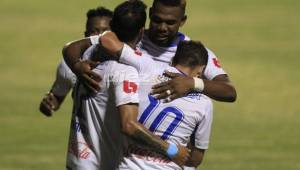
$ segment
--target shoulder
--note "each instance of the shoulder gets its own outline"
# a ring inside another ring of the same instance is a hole
[[[189,93],[187,96],[183,97],[187,102],[192,103],[193,103],[195,110],[205,113],[206,112],[209,110],[212,110],[213,106],[212,100],[210,98],[203,94],[199,93]]]

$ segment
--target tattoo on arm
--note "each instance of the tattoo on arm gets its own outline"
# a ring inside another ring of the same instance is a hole
[[[168,148],[168,143],[164,141],[157,136],[153,135],[150,131],[140,125],[137,124],[137,130],[133,133],[132,137],[138,142],[146,145],[152,148],[157,152],[167,156],[166,154],[167,146]]]

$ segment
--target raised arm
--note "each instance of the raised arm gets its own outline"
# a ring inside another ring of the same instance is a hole
[[[122,63],[132,66],[137,69],[138,73],[144,73],[151,72],[153,69],[154,64],[155,66],[155,62],[152,58],[144,56],[142,53],[133,49],[128,45],[120,41],[117,37],[115,33],[111,32],[106,32],[101,36],[100,41],[101,47],[103,48],[117,60]]]
[[[160,99],[170,98],[172,100],[176,98],[184,96],[191,91],[195,91],[200,92],[218,101],[229,102],[234,102],[237,96],[236,91],[234,85],[230,81],[229,77],[223,69],[214,53],[207,48],[208,54],[208,61],[205,69],[201,78],[196,78],[185,76],[181,76],[177,74],[167,73],[166,75],[174,79],[167,82],[154,86],[153,94],[159,94],[158,97]],[[173,93],[169,97],[170,93],[166,93],[168,91]]]
[[[184,96],[190,92],[194,90],[198,90],[197,83],[196,83],[194,78],[193,77],[183,76],[179,74],[169,73],[171,72],[166,72],[166,75],[173,79],[172,80],[155,85],[152,92],[154,94],[158,94],[156,99],[165,99],[169,97],[170,97],[171,100]],[[234,102],[236,99],[236,91],[234,87],[230,81],[227,75],[218,75],[220,76],[216,76],[213,80],[210,80],[202,79],[203,83],[201,92],[206,95],[215,100],[225,102]],[[165,91],[169,90],[173,93],[170,95]]]
[[[87,88],[89,90],[92,92],[96,92],[100,90],[99,83],[97,82],[101,81],[101,77],[97,74],[91,71],[98,63],[90,60],[81,61],[81,57],[86,50],[91,46],[93,41],[96,42],[98,41],[93,39],[98,36],[92,36],[94,37],[87,38],[69,43],[65,45],[62,52],[66,63],[72,71],[77,77]]]
[[[204,82],[204,86],[203,93],[211,98],[216,100],[218,101],[229,102],[233,102],[236,100],[237,96],[236,91],[234,86],[231,82],[227,74],[222,74],[224,75],[220,75],[216,76],[213,80],[203,80]]]

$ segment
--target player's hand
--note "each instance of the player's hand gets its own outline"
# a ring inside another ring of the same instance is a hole
[[[176,156],[172,158],[173,163],[174,162],[181,167],[183,167],[188,159],[189,159],[190,155],[190,150],[187,148],[183,146],[179,145],[177,145],[178,151],[177,155]]]
[[[41,112],[45,115],[49,117],[50,116],[52,116],[52,113],[57,110],[58,110],[58,109],[60,105],[58,99],[54,96],[52,92],[50,92],[45,95],[45,96],[42,100],[40,104],[40,112]]]
[[[87,89],[89,91],[93,93],[97,93],[100,89],[99,83],[102,79],[99,75],[92,71],[92,69],[96,67],[100,62],[95,62],[90,60],[86,60],[84,61],[80,61],[74,64],[73,71],[76,75],[79,80]]]
[[[192,77],[184,76],[180,75],[182,74],[174,73],[166,71],[164,74],[166,76],[171,78],[171,80],[164,82],[158,84],[153,86],[151,94],[155,95],[155,98],[158,99],[166,99],[163,101],[168,102],[169,102],[173,100],[184,96],[194,89],[194,81]]]

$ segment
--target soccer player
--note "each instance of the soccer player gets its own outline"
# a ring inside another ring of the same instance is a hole
[[[199,166],[203,158],[205,151],[208,147],[212,118],[212,111],[213,109],[211,100],[205,95],[198,93],[191,93],[186,96],[167,103],[163,103],[149,94],[151,90],[152,85],[158,82],[164,81],[168,79],[164,74],[165,70],[183,75],[184,76],[201,77],[208,58],[208,53],[206,49],[200,42],[190,41],[181,41],[178,46],[176,53],[172,61],[172,66],[163,67],[158,65],[152,58],[142,54],[138,54],[127,45],[119,41],[113,32],[108,32],[101,36],[100,42],[103,47],[114,56],[120,55],[116,60],[132,66],[136,68],[139,74],[140,80],[140,87],[138,91],[140,99],[139,108],[139,122],[144,124],[146,128],[158,135],[163,139],[168,141],[172,141],[186,146],[189,141],[191,141],[190,137],[193,136],[192,144],[193,146],[191,159],[187,162],[187,166],[194,167]],[[163,169],[181,169],[177,165],[171,162],[163,156],[155,153],[145,147],[139,147],[136,145],[132,145],[129,150],[129,154],[121,164],[120,169]]]
[[[56,71],[56,79],[53,84],[51,90],[45,96],[42,100],[40,104],[40,110],[43,114],[47,116],[51,116],[54,111],[58,110],[65,98],[68,93],[73,87],[77,79],[73,72],[69,68],[63,59],[59,64]],[[97,7],[99,8],[89,10],[86,15],[87,17],[86,25],[84,34],[86,38],[87,37],[100,34],[107,30],[110,30],[110,26],[109,24],[113,14],[111,11],[103,7]]]
[[[150,8],[150,24],[149,28],[141,42],[140,49],[154,59],[159,64],[167,66],[170,62],[176,51],[178,42],[189,39],[188,37],[178,31],[181,26],[183,26],[187,18],[185,14],[186,2],[185,0],[154,0],[153,3],[152,8]],[[153,93],[160,93],[159,98],[165,98],[170,97],[171,100],[178,97],[183,96],[189,92],[196,89],[197,90],[216,100],[221,101],[233,102],[236,98],[236,94],[234,86],[231,84],[227,74],[222,68],[217,58],[213,52],[208,49],[208,54],[209,56],[207,65],[204,74],[204,78],[195,80],[191,77],[187,76],[187,77],[180,76],[166,83],[156,86]],[[195,87],[196,84],[200,87]],[[160,86],[165,85],[167,86]]]
[[[150,23],[149,30],[146,30],[141,42],[138,46],[141,51],[146,55],[153,58],[156,62],[156,64],[167,67],[175,53],[177,49],[177,44],[183,40],[190,40],[187,36],[179,32],[179,28],[184,25],[187,18],[185,14],[186,2],[185,0],[154,0],[149,12],[150,18]],[[218,101],[233,102],[236,100],[236,91],[227,74],[222,68],[216,56],[211,50],[208,49],[208,62],[204,71],[202,79],[188,76],[179,76],[169,75],[174,78],[168,82],[164,82],[155,86],[154,87],[153,93],[158,93],[157,99],[166,98],[171,100],[183,96],[192,91],[196,90]],[[86,40],[78,41],[69,44],[66,48],[74,51],[73,55],[79,55],[91,45],[90,41],[87,38]],[[77,71],[79,77],[83,77],[81,81],[90,85],[89,88],[96,92],[99,88],[96,81],[89,77],[90,72],[89,68],[84,70]],[[81,64],[85,64],[84,68],[88,68],[85,63]]]
[[[121,130],[135,140],[150,147],[157,152],[167,156],[179,165],[183,165],[189,156],[188,151],[185,147],[169,142],[167,142],[155,136],[141,124],[137,122],[138,106],[138,96],[137,92],[139,80],[137,71],[133,67],[119,63],[115,61],[105,61],[92,70],[103,78],[99,84],[101,89],[97,94],[90,95],[79,81],[75,86],[74,101],[74,111],[72,115],[71,131],[69,141],[69,149],[67,159],[67,169],[110,170],[118,168],[119,163],[123,156],[123,142],[126,142],[126,138],[122,135]],[[142,1],[126,1],[115,8],[111,24],[111,29],[117,34],[119,39],[127,43],[133,49],[143,34],[146,17],[146,7]],[[66,56],[66,62],[76,68],[80,58],[79,56],[76,62],[70,64]],[[107,57],[104,51],[98,50],[102,57]],[[71,53],[73,51],[64,51],[64,56]],[[96,44],[92,48],[96,49]]]

